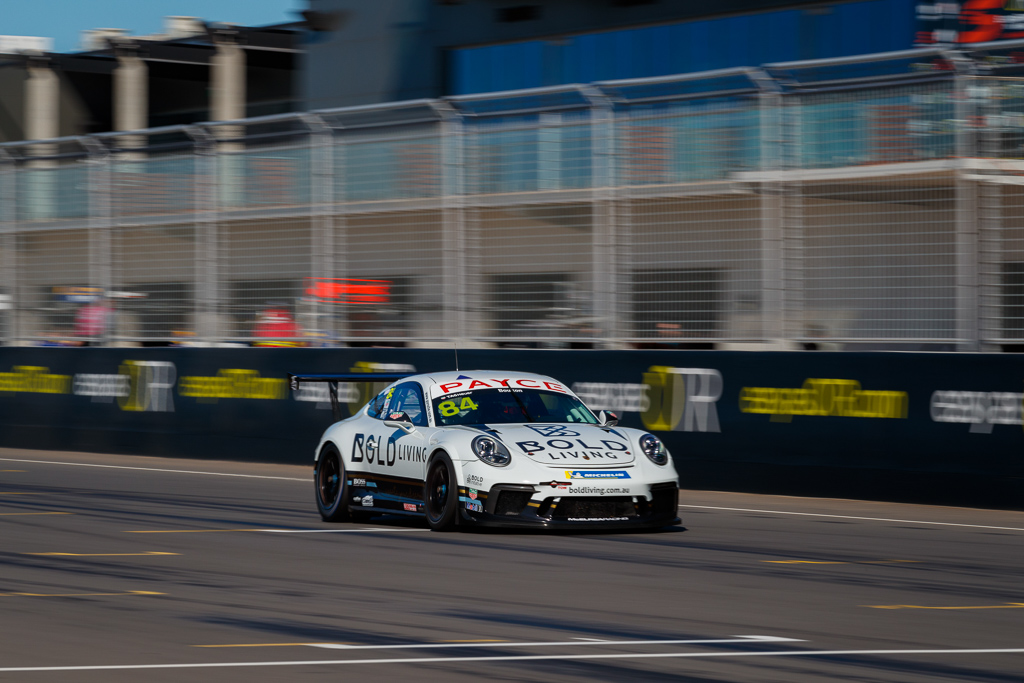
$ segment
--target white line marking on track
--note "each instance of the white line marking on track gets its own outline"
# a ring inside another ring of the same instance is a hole
[[[761,513],[832,518],[857,520],[889,522],[958,527],[1018,531],[1024,531],[1024,528],[941,522],[913,520],[882,518],[816,513],[810,513],[786,511],[738,508],[679,504],[680,508],[689,508]]]
[[[526,647],[607,645],[667,645],[690,644],[733,644],[755,642],[805,642],[800,640],[781,637],[753,635],[749,636],[736,636],[726,639],[676,640],[640,640],[606,641],[590,639],[575,639],[571,641],[551,642],[497,642],[475,643],[434,643],[378,645],[351,645],[336,643],[309,643],[308,646],[326,649],[349,650],[419,649],[485,647],[493,648]]]
[[[990,649],[945,649],[867,650],[815,650],[720,652],[650,653],[589,654],[569,655],[503,655],[499,656],[377,659],[238,662],[162,664],[62,666],[30,667],[0,667],[0,673],[29,672],[172,669],[316,666],[345,665],[416,664],[562,660],[693,658],[827,656],[963,655],[1000,654],[1024,654],[1024,648],[994,648]]]
[[[312,482],[312,477],[306,478],[283,477],[277,476],[222,473],[199,471],[188,471],[168,469],[123,466],[83,463],[62,462],[56,461],[44,461],[24,459],[0,458],[1,461],[60,465],[120,469],[170,473],[234,477],[294,481],[299,481],[307,483]]]
[[[276,529],[271,529],[255,529],[251,530],[270,533],[291,534],[318,533],[356,533],[379,532],[397,532],[402,531],[417,532],[430,531],[430,528],[380,528],[358,529],[312,529],[308,530]]]

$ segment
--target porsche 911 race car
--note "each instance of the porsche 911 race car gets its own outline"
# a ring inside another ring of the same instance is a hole
[[[432,530],[446,530],[458,525],[476,525],[567,529],[655,528],[679,523],[677,516],[678,480],[669,452],[658,437],[640,430],[619,427],[613,414],[594,415],[572,391],[550,377],[525,373],[486,371],[459,371],[412,375],[290,375],[293,389],[306,382],[328,382],[333,404],[337,407],[337,382],[393,382],[350,418],[338,421],[325,431],[315,452],[315,500],[325,522],[358,521],[379,513],[424,516]]]

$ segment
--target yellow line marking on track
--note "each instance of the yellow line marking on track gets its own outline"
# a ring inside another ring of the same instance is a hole
[[[167,530],[132,530],[124,531],[124,533],[143,533],[147,534],[156,533],[205,533],[228,532],[237,532],[262,531],[265,529],[257,529],[243,528],[241,529],[207,529]]]
[[[130,553],[97,553],[93,554],[81,553],[52,552],[38,553],[22,553],[26,555],[47,556],[61,556],[84,557],[104,557],[127,556],[154,556],[179,555],[179,553],[150,551],[152,552]]]
[[[37,492],[0,492],[0,495],[42,495],[41,493]]]
[[[917,561],[905,560],[889,560],[867,561],[821,561],[799,560],[761,560],[765,563],[788,564],[834,565],[847,564],[887,564],[910,563],[917,563]]]
[[[68,512],[11,512],[7,513],[0,513],[0,516],[15,516],[38,515],[70,515],[75,514]]]
[[[0,597],[78,597],[101,596],[140,596],[165,595],[164,593],[148,591],[127,591],[129,592],[111,593],[81,593],[59,594],[45,594],[18,592],[12,593],[0,593]]]
[[[865,605],[861,606],[878,609],[887,609],[891,610],[902,609],[945,610],[965,610],[988,609],[1020,609],[1024,608],[1024,603],[1008,603],[1004,605],[957,606],[931,606],[909,605]]]

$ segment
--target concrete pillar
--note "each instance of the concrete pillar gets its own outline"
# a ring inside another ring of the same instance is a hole
[[[211,117],[213,121],[226,121],[245,118],[246,108],[246,64],[244,50],[238,43],[237,32],[227,31],[217,31],[214,37],[217,47],[216,52],[211,61]]]
[[[24,132],[26,140],[44,140],[59,137],[59,78],[50,66],[49,61],[44,57],[31,57],[27,64],[28,77],[25,84],[25,106],[24,117],[25,125]]]
[[[28,58],[25,88],[24,132],[26,140],[48,140],[59,137],[59,79],[46,56],[33,56]],[[56,161],[45,158],[55,156],[58,145],[50,143],[30,145],[29,154],[36,158],[28,163],[29,172],[25,175],[26,200],[22,208],[22,214],[31,219],[45,219],[54,217],[56,209],[56,179],[50,170],[56,166]]]
[[[244,50],[239,44],[238,31],[228,28],[214,30],[213,37],[217,50],[211,61],[211,117],[213,121],[234,121],[245,118],[246,100],[246,67]],[[217,172],[218,184],[218,204],[224,207],[238,206],[244,203],[245,179],[244,160],[239,153],[243,151],[244,146],[233,141],[245,136],[245,127],[241,125],[224,125],[212,127],[213,135],[218,142]]]
[[[113,72],[114,114],[114,131],[142,130],[148,127],[148,68],[140,56],[137,44],[126,44],[117,47],[117,55],[118,65]]]

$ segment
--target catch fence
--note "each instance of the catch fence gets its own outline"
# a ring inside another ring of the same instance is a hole
[[[92,344],[427,345],[455,340],[463,344],[565,347],[763,347],[997,349],[1024,343],[1024,72],[1014,54],[1023,44],[993,44],[965,52],[924,50],[637,80],[407,102],[225,122],[0,145],[0,333],[5,344]]]

